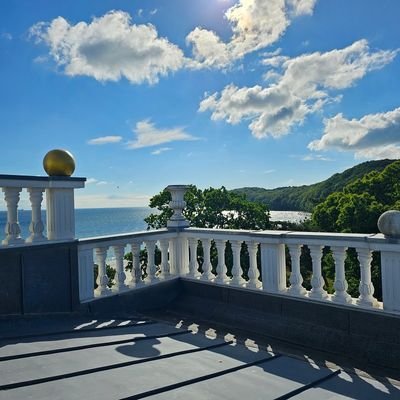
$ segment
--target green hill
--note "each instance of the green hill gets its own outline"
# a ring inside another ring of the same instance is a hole
[[[245,194],[248,200],[255,201],[268,205],[269,209],[274,210],[308,211],[311,212],[315,205],[325,200],[328,195],[334,192],[340,191],[349,183],[357,179],[374,170],[380,172],[388,165],[397,160],[386,160],[369,161],[359,164],[341,173],[337,173],[323,181],[310,185],[283,187],[272,189],[267,189],[255,187],[247,187],[231,190],[236,193]]]

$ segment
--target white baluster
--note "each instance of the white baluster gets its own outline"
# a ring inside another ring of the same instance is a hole
[[[225,254],[226,240],[218,239],[215,240],[217,250],[218,258],[217,273],[217,277],[215,278],[215,282],[222,283],[226,283],[230,280],[228,276],[227,275],[227,269],[225,261]]]
[[[103,296],[109,294],[110,290],[108,287],[109,279],[107,275],[106,266],[105,259],[106,261],[106,248],[101,247],[99,248],[95,248],[95,257],[96,263],[98,267],[98,276],[96,282],[98,286],[95,290],[95,296]]]
[[[41,204],[43,199],[43,195],[44,189],[40,188],[28,188],[27,190],[29,194],[30,203],[31,203],[32,214],[31,222],[29,226],[29,230],[32,234],[27,238],[26,242],[29,243],[45,241],[47,239],[43,235],[44,225],[41,218]]]
[[[335,280],[334,284],[335,292],[332,297],[332,301],[339,303],[347,304],[352,302],[351,296],[347,293],[348,285],[347,281],[345,277],[345,269],[346,247],[331,247],[331,248],[335,262]]]
[[[142,278],[142,272],[140,264],[140,248],[141,242],[136,241],[131,243],[132,261],[132,263],[131,278],[129,282],[129,286],[130,288],[134,288],[141,285],[143,283]]]
[[[160,248],[161,254],[161,261],[160,270],[161,268],[160,278],[165,279],[169,277],[170,275],[170,268],[169,264],[168,255],[169,240],[165,239],[159,241]]]
[[[155,249],[156,241],[152,240],[148,240],[144,242],[147,250],[147,266],[146,270],[147,276],[145,280],[146,283],[151,283],[155,281],[156,279],[156,275],[155,254]]]
[[[206,280],[211,280],[215,278],[215,275],[211,272],[212,268],[211,259],[210,260],[211,243],[211,239],[203,239],[202,242],[203,247],[204,261],[202,266],[203,272],[202,276],[201,274],[201,279]]]
[[[5,229],[6,236],[2,243],[5,245],[9,245],[23,243],[23,240],[20,236],[20,232],[21,232],[18,220],[18,205],[20,198],[20,193],[23,188],[5,187],[1,190],[4,192],[4,196],[7,207],[7,221]]]
[[[113,293],[114,292],[118,292],[126,290],[128,288],[125,284],[126,275],[124,269],[124,246],[120,245],[116,245],[118,246],[112,246],[115,255],[116,265],[116,271],[114,280],[114,284],[112,288]]]
[[[261,283],[258,278],[259,274],[257,267],[257,259],[258,243],[254,242],[249,242],[251,243],[247,243],[247,246],[249,254],[249,266],[248,275],[249,279],[247,283],[246,282],[246,287],[249,288],[257,289],[261,287]]]
[[[233,241],[231,242],[233,257],[232,278],[230,282],[230,284],[240,286],[244,284],[244,280],[241,275],[242,275],[242,271],[240,261],[241,246],[242,242],[240,241]]]
[[[312,260],[312,264],[313,272],[311,281],[312,287],[311,291],[309,293],[310,298],[318,299],[322,300],[327,298],[328,296],[327,292],[323,288],[325,284],[324,278],[323,278],[321,270],[321,264],[322,252],[323,246],[312,245],[314,246],[309,246],[311,256]]]
[[[299,296],[304,296],[306,293],[306,289],[302,286],[303,280],[301,273],[300,264],[301,249],[302,245],[294,244],[292,245],[288,245],[289,250],[291,257],[291,263],[290,286],[288,290],[288,294]]]
[[[359,287],[359,291],[360,295],[356,302],[359,305],[369,307],[378,307],[377,299],[373,297],[374,291],[374,287],[371,280],[371,264],[372,254],[369,249],[361,248],[357,248],[357,253],[358,259],[360,263],[360,273],[361,277]]]
[[[200,272],[198,270],[197,252],[198,240],[197,238],[189,238],[188,242],[189,242],[190,255],[189,268],[189,276],[195,278],[197,278],[201,276]]]

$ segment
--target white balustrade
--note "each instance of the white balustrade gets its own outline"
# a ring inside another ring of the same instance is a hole
[[[83,188],[86,178],[56,177],[40,177],[9,175],[0,175],[0,186],[4,195],[4,200],[7,211],[7,221],[4,229],[5,237],[1,244],[4,246],[14,246],[29,245],[39,243],[46,241],[71,240],[75,240],[75,224],[74,189]],[[29,226],[30,235],[24,240],[21,236],[21,231],[18,218],[18,211],[20,200],[20,194],[25,189],[29,196],[29,201],[31,209],[31,220]],[[44,192],[46,192],[46,219],[47,225],[46,229],[47,239],[46,237],[44,224],[42,220],[42,205]]]
[[[82,301],[95,297],[101,297],[142,287],[146,285],[151,285],[174,276],[170,274],[169,262],[170,250],[170,242],[175,235],[165,230],[160,230],[155,232],[147,232],[112,236],[103,238],[83,239],[79,241],[78,251],[79,269],[80,290],[86,292],[80,296]],[[96,282],[98,287],[94,290],[92,279],[91,296],[90,293],[90,281],[88,277],[93,276],[93,268],[96,263],[98,271]],[[141,258],[147,250],[146,277],[143,277]],[[159,267],[159,274],[155,261],[158,247],[161,254],[161,263]],[[125,271],[128,265],[125,255],[131,252],[131,264],[132,268],[130,272]],[[115,271],[114,280],[107,272],[108,267]]]
[[[400,213],[392,210],[382,216],[380,225],[384,234],[351,234],[304,232],[255,231],[190,228],[183,211],[185,205],[184,194],[188,187],[184,185],[173,185],[168,187],[172,197],[171,204],[174,212],[167,229],[83,240],[78,241],[79,285],[80,300],[85,301],[143,286],[156,284],[161,280],[178,278],[195,279],[226,285],[238,286],[251,290],[259,290],[280,295],[292,295],[313,301],[333,302],[346,307],[362,307],[380,311],[400,313]],[[0,175],[0,182],[7,214],[4,239],[0,250],[12,246],[35,246],[48,241],[70,241],[75,239],[74,224],[74,189],[84,187],[85,178],[55,177],[32,177]],[[354,248],[360,265],[359,298],[352,298],[346,277],[345,261],[348,248]],[[29,227],[29,237],[22,239],[18,216],[20,205],[20,193],[27,192],[31,209],[31,219]],[[327,293],[321,265],[321,261],[324,247],[330,250],[335,263],[333,290]],[[381,262],[383,303],[375,298],[371,274],[372,252],[377,252]],[[309,247],[312,264],[311,281],[302,276],[300,265],[302,245]],[[148,259],[146,270],[147,277],[143,281],[140,252],[147,247]],[[203,273],[198,272],[197,249],[200,240],[204,251]],[[123,255],[132,250],[132,272],[125,271],[126,261]],[[216,276],[212,272],[212,243],[215,243],[217,258]],[[226,255],[227,243],[232,250],[232,267],[228,274]],[[42,219],[43,193],[46,193],[46,214],[47,230]],[[286,284],[288,261],[286,257],[287,249],[291,259],[290,284]],[[250,258],[241,260],[241,251],[243,242],[247,247]],[[94,290],[93,265],[98,265],[97,286]],[[112,282],[107,272],[107,265],[116,270]],[[155,263],[155,251],[161,253],[161,262],[158,267]],[[257,265],[258,250],[261,258],[261,275]],[[247,271],[246,281],[242,278],[243,271]]]

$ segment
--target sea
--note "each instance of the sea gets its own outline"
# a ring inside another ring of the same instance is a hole
[[[155,212],[153,209],[146,207],[135,207],[131,208],[107,208],[75,209],[75,229],[77,238],[85,238],[142,231],[147,229],[147,225],[144,220],[148,215]],[[293,211],[270,211],[272,221],[281,221],[300,222],[310,217],[309,213]],[[31,210],[19,210],[18,215],[21,231],[21,236],[26,239],[29,235],[29,226],[31,219]],[[7,215],[6,211],[0,211],[0,241],[5,237],[4,230],[7,219]],[[42,219],[45,225],[46,216],[44,209],[42,212]]]

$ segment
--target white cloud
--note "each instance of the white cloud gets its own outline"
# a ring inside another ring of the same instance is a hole
[[[7,32],[5,32],[1,34],[0,37],[3,39],[10,41],[14,38],[13,37],[10,33]]]
[[[94,18],[89,24],[82,21],[74,25],[70,23],[61,16],[56,18],[49,23],[40,22],[30,28],[30,34],[39,42],[44,42],[49,48],[49,54],[66,75],[73,76],[82,75],[92,77],[100,81],[117,81],[124,77],[133,84],[139,84],[146,82],[153,84],[158,82],[159,78],[179,69],[183,66],[183,52],[175,45],[164,38],[159,37],[156,28],[150,24],[133,24],[128,13],[121,11],[112,11],[99,18]]]
[[[268,136],[279,137],[289,133],[292,127],[303,123],[307,115],[321,110],[326,103],[342,99],[337,95],[338,90],[348,88],[370,71],[381,68],[392,61],[398,51],[379,50],[374,52],[370,51],[367,40],[360,40],[343,49],[337,49],[324,53],[317,52],[303,55],[285,61],[282,66],[283,71],[280,76],[273,76],[277,81],[266,87],[257,86],[240,88],[232,84],[228,85],[221,92],[206,96],[200,104],[199,111],[212,111],[212,120],[225,120],[231,124],[236,124],[244,120],[250,120],[249,128],[256,138],[263,138]]]
[[[130,149],[136,149],[146,147],[154,146],[175,141],[188,141],[199,140],[197,138],[184,131],[184,127],[176,127],[169,129],[160,129],[156,128],[154,124],[149,120],[144,120],[138,122],[135,127],[134,132],[136,136],[135,140],[127,142],[127,147]]]
[[[87,143],[91,145],[101,145],[113,143],[117,143],[121,141],[123,137],[119,136],[103,136],[105,137],[100,137],[92,139],[90,139]]]
[[[319,154],[311,154],[301,157],[302,162],[303,161],[333,161],[332,159]]]
[[[88,178],[86,181],[86,185],[94,184],[96,185],[103,186],[101,185],[106,185],[109,183],[106,181],[99,181],[98,179],[94,178]]]
[[[325,127],[323,136],[319,139],[311,142],[308,146],[310,149],[315,151],[326,150],[353,151],[356,158],[380,159],[381,158],[400,158],[400,107],[386,113],[368,114],[359,119],[346,119],[341,113],[331,118],[324,120]]]
[[[150,10],[149,14],[152,16],[156,14],[158,11],[158,9],[156,8],[151,10]]]
[[[276,170],[274,169],[268,169],[270,170],[265,170],[264,169],[263,174],[270,174],[274,172],[276,172]]]
[[[203,28],[197,27],[186,37],[187,44],[192,46],[194,62],[190,65],[194,68],[211,67],[223,67],[251,52],[261,49],[277,41],[282,35],[290,24],[292,19],[301,15],[312,14],[316,0],[241,0],[226,11],[225,17],[232,29],[232,36],[228,42],[224,42],[215,32]]]
[[[169,147],[163,147],[161,148],[160,148],[151,152],[152,155],[160,155],[162,153],[167,151],[171,151],[173,149]]]

